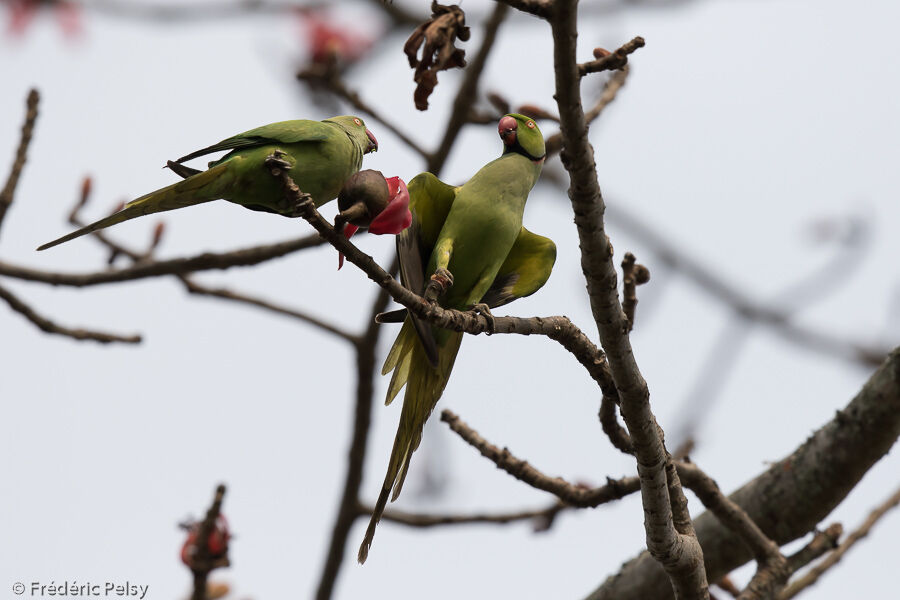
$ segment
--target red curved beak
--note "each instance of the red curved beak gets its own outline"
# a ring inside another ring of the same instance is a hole
[[[517,139],[517,135],[516,133],[518,124],[514,117],[505,116],[499,120],[498,131],[501,138],[505,145],[510,146],[515,144]]]
[[[372,152],[378,150],[378,144],[376,139],[374,135],[366,128],[366,134],[369,139],[369,144],[366,149],[366,153]]]

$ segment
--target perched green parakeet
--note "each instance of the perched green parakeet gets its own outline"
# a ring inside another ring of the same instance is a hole
[[[297,120],[274,123],[247,131],[187,155],[167,165],[185,180],[132,200],[121,211],[39,247],[43,250],[95,231],[141,216],[185,207],[219,199],[224,199],[254,210],[283,214],[281,185],[264,167],[264,159],[278,149],[284,154],[283,158],[291,165],[290,175],[301,190],[311,195],[317,207],[337,197],[345,181],[361,168],[363,155],[377,149],[377,141],[360,118],[353,116],[337,116],[323,121]],[[185,161],[219,151],[231,150],[221,159],[210,162],[206,171],[200,171],[181,165]]]
[[[515,113],[501,118],[498,131],[505,147],[502,156],[484,166],[462,187],[450,187],[428,172],[418,175],[408,185],[413,224],[396,238],[403,285],[438,302],[441,306],[461,310],[500,306],[536,292],[549,278],[556,256],[556,244],[521,227],[527,196],[537,181],[546,155],[542,134],[532,119]],[[424,425],[445,388],[464,334],[434,327],[406,313],[405,309],[379,316],[382,323],[406,318],[381,371],[383,375],[393,371],[385,402],[389,404],[405,384],[406,388],[400,419],[384,483],[358,555],[359,562],[365,562],[377,524],[393,491],[392,501],[399,495],[413,454],[420,442]]]

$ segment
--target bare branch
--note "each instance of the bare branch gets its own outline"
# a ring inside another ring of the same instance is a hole
[[[441,414],[441,420],[447,423],[461,438],[474,447],[483,455],[512,476],[535,488],[554,494],[562,501],[569,505],[583,507],[594,507],[607,502],[619,499],[640,489],[640,480],[636,477],[629,477],[618,480],[608,479],[607,485],[592,489],[576,486],[559,477],[553,478],[542,473],[523,460],[517,458],[510,453],[508,449],[500,449],[488,442],[451,411],[444,409]]]
[[[224,288],[215,288],[202,285],[185,276],[179,276],[188,291],[193,294],[210,296],[251,305],[269,311],[295,318],[324,331],[337,336],[355,345],[360,342],[358,336],[348,332],[337,326],[297,309],[285,307],[244,293],[237,292]]]
[[[664,567],[679,598],[708,598],[708,590],[702,552],[689,519],[674,521],[673,509],[680,511],[686,502],[678,484],[667,476],[668,457],[649,403],[649,390],[635,360],[627,332],[628,324],[617,293],[617,275],[612,259],[613,251],[606,234],[603,219],[605,204],[600,191],[593,151],[587,137],[588,129],[580,92],[582,70],[576,62],[577,0],[556,0],[551,26],[554,43],[555,97],[559,111],[563,141],[561,160],[569,175],[569,193],[579,238],[582,265],[593,315],[619,395],[622,414],[632,440],[640,478],[648,550]],[[637,38],[629,43],[637,46]]]
[[[618,93],[624,85],[630,72],[630,67],[626,64],[623,68],[614,72],[604,85],[602,93],[594,105],[585,114],[585,118],[588,125],[592,124],[603,112],[608,105],[615,99]],[[562,135],[560,131],[546,138],[546,153],[551,156],[561,151],[562,147]]]
[[[116,342],[136,344],[141,342],[141,335],[122,335],[82,329],[73,329],[59,325],[40,315],[15,295],[4,287],[0,286],[0,297],[16,312],[22,315],[44,332],[68,337],[78,340],[89,340],[99,342],[104,344]]]
[[[792,322],[788,314],[750,300],[747,295],[697,260],[688,255],[674,243],[668,240],[660,233],[647,224],[646,220],[628,213],[619,202],[609,207],[608,218],[619,227],[638,238],[666,265],[677,270],[694,282],[703,290],[730,307],[742,317],[769,326],[785,339],[808,349],[854,361],[869,367],[880,365],[888,352],[888,348],[870,347],[860,343],[846,340],[810,329]]]
[[[601,49],[595,49],[596,60],[578,65],[578,72],[580,76],[610,70],[620,69],[627,65],[628,55],[634,52],[645,45],[644,39],[638,36],[625,44],[612,53]]]
[[[397,510],[386,510],[381,518],[382,520],[417,528],[426,528],[449,525],[482,524],[508,524],[523,521],[534,521],[535,531],[546,531],[560,512],[572,507],[560,501],[557,501],[545,508],[501,513],[477,513],[465,515],[438,515],[413,513]],[[361,506],[360,511],[363,516],[371,515],[372,506]]]
[[[627,432],[619,423],[617,418],[618,402],[618,396],[612,397],[604,394],[602,398],[599,413],[599,419],[603,430],[609,438],[613,446],[625,454],[634,454],[634,448],[630,437]]]
[[[875,463],[890,450],[900,435],[900,348],[896,348],[851,402],[790,455],[774,463],[770,468],[728,496],[731,500],[743,509],[762,531],[780,546],[806,535],[836,507]],[[644,600],[648,598],[672,598],[671,582],[657,561],[648,555],[642,555],[628,562],[618,574],[610,578],[588,597],[592,600]],[[709,549],[705,556],[709,580],[716,581],[752,558],[745,544],[708,511],[694,520],[695,531],[703,547]]]
[[[356,111],[363,113],[377,121],[422,157],[427,159],[429,153],[413,139],[402,131],[399,127],[361,98],[357,92],[348,88],[338,74],[333,72],[321,73],[308,69],[297,73],[297,78],[306,81],[322,83],[328,91],[352,105]]]
[[[886,513],[900,505],[900,488],[898,488],[888,499],[873,510],[859,528],[850,533],[844,541],[820,563],[816,565],[801,577],[791,583],[779,596],[779,600],[788,600],[813,585],[830,569],[840,562],[843,557],[855,544],[868,535],[871,530]]]
[[[643,265],[637,264],[635,256],[631,252],[626,252],[621,264],[623,272],[623,309],[627,321],[629,333],[633,328],[634,324],[635,312],[638,301],[636,294],[636,287],[648,282],[650,278],[649,270]]]
[[[278,243],[256,246],[227,252],[217,253],[208,252],[195,256],[148,262],[133,265],[126,268],[87,273],[62,273],[28,268],[0,261],[0,274],[19,279],[57,285],[79,287],[135,280],[166,275],[182,275],[204,270],[218,269],[223,270],[238,266],[251,266],[298,251],[322,245],[325,241],[314,234]]]
[[[27,151],[31,141],[36,120],[38,115],[39,93],[36,89],[30,89],[26,101],[26,114],[21,130],[20,142],[17,148],[11,169],[6,182],[0,194],[0,226],[2,226],[7,211],[13,200],[19,179],[27,158]]]

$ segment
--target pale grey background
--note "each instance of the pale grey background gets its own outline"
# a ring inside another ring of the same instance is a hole
[[[343,343],[290,320],[204,298],[189,298],[176,280],[162,279],[77,290],[3,281],[40,311],[62,323],[145,334],[140,347],[102,346],[45,335],[1,306],[0,457],[0,585],[7,596],[13,581],[123,580],[150,585],[151,599],[184,597],[189,576],[176,557],[183,537],[175,522],[206,507],[217,481],[229,484],[226,511],[236,534],[230,571],[218,573],[244,598],[310,597],[317,580],[342,483],[352,415],[353,355]],[[612,48],[638,34],[647,38],[625,90],[592,131],[602,185],[609,202],[651,219],[685,249],[743,286],[755,299],[766,299],[830,259],[835,245],[810,243],[809,226],[818,220],[860,214],[872,221],[871,246],[859,268],[833,273],[845,285],[800,315],[802,322],[832,333],[884,345],[898,342],[897,288],[898,159],[898,4],[889,0],[866,2],[785,0],[780,2],[692,2],[675,9],[639,8],[585,16],[580,39],[585,61],[596,44]],[[107,255],[89,238],[38,255],[32,248],[69,230],[64,221],[84,173],[95,175],[95,196],[86,214],[98,218],[117,202],[173,182],[164,161],[257,125],[284,119],[330,117],[310,103],[291,75],[304,56],[298,20],[275,16],[164,26],[88,13],[82,38],[71,44],[48,14],[38,19],[21,39],[0,38],[0,163],[4,177],[16,142],[28,86],[42,90],[41,116],[17,199],[2,228],[2,258],[37,267],[81,272],[98,269]],[[588,592],[643,546],[642,512],[637,496],[596,510],[563,514],[549,533],[534,535],[526,524],[417,531],[382,523],[365,568],[353,561],[364,524],[360,520],[351,537],[336,597],[457,598],[461,597],[578,598]],[[506,446],[548,473],[595,482],[632,473],[632,461],[610,447],[595,420],[600,393],[571,356],[546,338],[482,337],[467,338],[440,407],[451,408],[492,441]],[[730,491],[791,450],[849,400],[869,374],[862,368],[793,347],[766,330],[757,330],[705,423],[694,459]],[[673,428],[710,346],[730,313],[611,225],[617,255],[632,249],[655,275],[642,294],[634,343],[661,425]],[[398,507],[417,510],[502,509],[542,505],[550,499],[503,474],[435,422],[429,429]],[[352,265],[337,273],[335,252],[322,248],[253,268],[201,276],[307,309],[351,327],[361,328],[375,289]],[[542,293],[507,307],[516,316],[564,314],[595,336],[583,286],[572,214],[565,193],[540,185],[525,212],[528,228],[554,238],[560,251],[554,275]],[[160,257],[171,257],[283,239],[310,231],[304,223],[247,211],[222,202],[171,213]],[[411,78],[398,32],[351,81],[371,103],[387,110],[429,148],[438,140],[459,73],[443,74],[427,114],[413,110]],[[504,28],[484,81],[513,100],[553,107],[549,27],[535,19],[517,16]],[[882,566],[900,521],[894,513],[810,595],[815,598],[887,597],[896,575]],[[876,466],[831,518],[853,527],[896,486],[900,464],[896,451]],[[494,128],[468,128],[450,158],[444,177],[458,183],[499,153]],[[382,478],[400,406],[377,407],[363,492],[373,500]],[[381,126],[370,123],[382,147],[364,165],[410,179],[423,165]],[[116,227],[113,236],[143,245],[157,219],[150,217]],[[373,34],[383,25],[366,6],[340,13]],[[447,478],[443,497],[418,495],[426,469]],[[385,262],[392,241],[361,236],[357,243]],[[464,4],[474,26],[490,3],[469,1]],[[482,32],[475,26],[469,52],[477,48]]]

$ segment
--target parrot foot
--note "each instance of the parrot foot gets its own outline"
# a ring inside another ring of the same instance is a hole
[[[488,321],[488,329],[486,332],[488,336],[496,332],[495,320],[488,305],[484,303],[477,303],[470,308],[470,312],[481,315]]]
[[[287,153],[276,149],[272,154],[266,157],[265,162],[266,166],[270,168],[279,168],[285,171],[289,171],[292,166],[287,160],[283,160]]]
[[[453,284],[453,277],[449,270],[439,266],[431,277],[426,287],[424,294],[424,298],[430,302],[434,302],[446,293]]]

